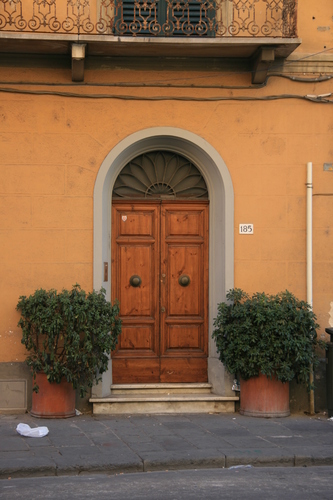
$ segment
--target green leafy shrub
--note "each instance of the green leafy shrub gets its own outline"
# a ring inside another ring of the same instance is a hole
[[[251,297],[240,289],[232,289],[227,294],[228,303],[224,302],[218,305],[218,314],[214,322],[215,329],[213,333],[220,359],[231,374],[238,374],[245,380],[258,375],[260,372],[270,377],[274,375],[283,382],[290,381],[295,378],[297,382],[309,384],[311,365],[315,366],[318,361],[316,350],[317,346],[325,348],[325,343],[317,339],[317,330],[319,326],[309,304],[296,298],[293,294],[287,291],[274,295],[268,295],[264,293],[256,293]]]
[[[82,398],[89,388],[101,379],[100,375],[107,370],[109,356],[111,351],[115,349],[118,337],[121,331],[121,322],[118,317],[119,309],[117,302],[113,305],[106,300],[104,288],[99,292],[94,291],[86,294],[77,283],[71,290],[63,290],[59,293],[55,290],[48,290],[38,289],[29,297],[21,296],[17,305],[17,309],[22,314],[18,324],[22,329],[22,337],[21,341],[29,352],[26,360],[35,378],[37,372],[44,372],[50,382],[60,383],[63,376],[72,384],[74,389],[79,389]],[[38,393],[38,386],[34,383],[34,390]]]

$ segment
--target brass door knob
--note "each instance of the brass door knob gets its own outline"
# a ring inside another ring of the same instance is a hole
[[[129,281],[131,286],[135,287],[139,287],[141,285],[142,281],[140,277],[141,276],[136,275],[132,275]]]
[[[188,286],[190,283],[190,278],[189,276],[184,274],[185,275],[181,275],[178,280],[179,284],[184,287]]]

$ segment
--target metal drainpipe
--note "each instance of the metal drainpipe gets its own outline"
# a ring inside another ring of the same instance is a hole
[[[307,181],[306,185],[307,189],[307,252],[307,301],[313,309],[313,295],[312,272],[312,265],[313,261],[312,254],[312,243],[313,239],[312,232],[312,192],[313,188],[312,179],[312,162],[307,162]],[[314,395],[314,390],[311,388],[309,398],[309,406],[310,414],[315,414]],[[314,380],[313,367],[311,364],[310,375],[310,384],[313,385]]]

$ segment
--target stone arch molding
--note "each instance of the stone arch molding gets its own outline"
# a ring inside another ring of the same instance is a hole
[[[234,267],[234,198],[232,181],[227,166],[218,152],[206,141],[201,137],[191,132],[181,129],[170,127],[157,127],[143,130],[132,134],[124,139],[113,148],[103,161],[97,176],[94,189],[94,242],[93,265],[93,283],[94,289],[98,290],[103,286],[107,292],[107,297],[111,299],[111,285],[110,264],[108,271],[108,281],[104,282],[104,262],[111,263],[111,214],[112,192],[113,186],[120,171],[132,158],[146,152],[160,149],[172,151],[185,156],[197,166],[202,173],[208,188],[210,203],[209,232],[209,335],[208,381],[213,385],[213,392],[227,396],[233,394],[231,387],[232,383],[230,375],[226,372],[217,355],[214,341],[210,338],[213,328],[213,320],[217,313],[217,304],[225,298],[226,291],[233,287],[234,279],[233,273]],[[93,388],[93,397],[106,397],[110,395],[110,386],[112,382],[111,359],[108,371],[103,374],[102,382]]]

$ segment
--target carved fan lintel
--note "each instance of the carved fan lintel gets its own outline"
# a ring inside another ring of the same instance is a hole
[[[177,198],[196,199],[208,199],[208,190],[204,179],[201,173],[195,165],[185,157],[178,154],[167,151],[154,151],[139,155],[126,164],[118,176],[113,189],[113,199],[120,199],[138,198],[143,199],[173,199]]]

